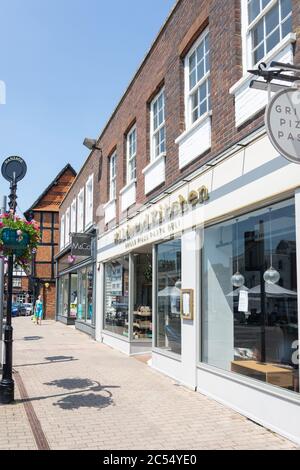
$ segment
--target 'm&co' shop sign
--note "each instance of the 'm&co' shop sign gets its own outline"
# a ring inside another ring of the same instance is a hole
[[[270,140],[273,145],[280,154],[289,160],[295,163],[300,163],[300,90],[296,89],[286,89],[276,94],[271,100],[266,110],[265,121],[267,132]]]
[[[91,255],[91,236],[87,234],[83,234],[77,233],[76,234],[72,234],[71,241],[71,254],[74,256],[79,256],[90,257]]]

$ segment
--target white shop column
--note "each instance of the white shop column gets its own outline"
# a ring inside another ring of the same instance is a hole
[[[95,330],[95,338],[97,342],[102,342],[102,331],[103,327],[104,309],[104,263],[96,263],[97,268],[96,280],[97,278],[96,285],[96,307]]]
[[[300,187],[295,192],[295,208],[296,230],[296,245],[297,267],[297,293],[298,293],[297,297],[298,305],[298,343],[295,348],[294,358],[299,364],[300,330],[299,326],[300,314]],[[300,373],[300,367],[299,369],[299,375]],[[300,381],[300,375],[299,378]]]
[[[197,352],[197,330],[198,320],[197,316],[199,292],[200,286],[197,286],[197,274],[199,267],[198,265],[200,261],[199,250],[197,247],[197,234],[195,230],[191,230],[182,234],[182,289],[193,289],[194,295],[193,301],[194,307],[194,320],[182,320],[182,367],[181,371],[182,375],[181,380],[184,384],[192,388],[196,388],[196,374]]]

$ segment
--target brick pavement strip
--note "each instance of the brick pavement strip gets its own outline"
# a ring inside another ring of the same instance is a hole
[[[14,318],[14,369],[19,373],[29,398],[22,400],[16,386],[16,402],[12,405],[0,405],[0,449],[37,449],[36,437],[41,436],[51,449],[148,449],[294,449],[298,447],[285,439],[259,426],[220,404],[204,396],[181,387],[174,381],[149,368],[144,362],[126,356],[106,346],[97,343],[75,329],[55,322],[45,321],[41,326],[33,325],[29,318]],[[24,406],[28,401],[35,414],[35,422],[41,424],[37,434],[32,432]]]

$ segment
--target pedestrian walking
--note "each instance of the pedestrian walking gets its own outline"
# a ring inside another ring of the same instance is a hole
[[[35,307],[34,312],[36,320],[36,324],[42,325],[41,324],[43,316],[43,302],[42,297],[43,296],[39,295],[37,300],[35,304]]]

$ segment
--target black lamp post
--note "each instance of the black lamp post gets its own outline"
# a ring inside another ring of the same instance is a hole
[[[14,382],[12,376],[12,354],[13,350],[12,346],[13,340],[12,315],[13,275],[14,255],[10,254],[8,258],[7,294],[7,307],[6,324],[4,328],[4,349],[3,370],[2,379],[0,383],[0,403],[4,404],[8,404],[14,401]],[[2,174],[10,183],[9,208],[12,214],[14,215],[16,210],[17,192],[17,182],[25,176],[27,168],[24,160],[19,157],[9,157],[4,162],[2,166]]]

